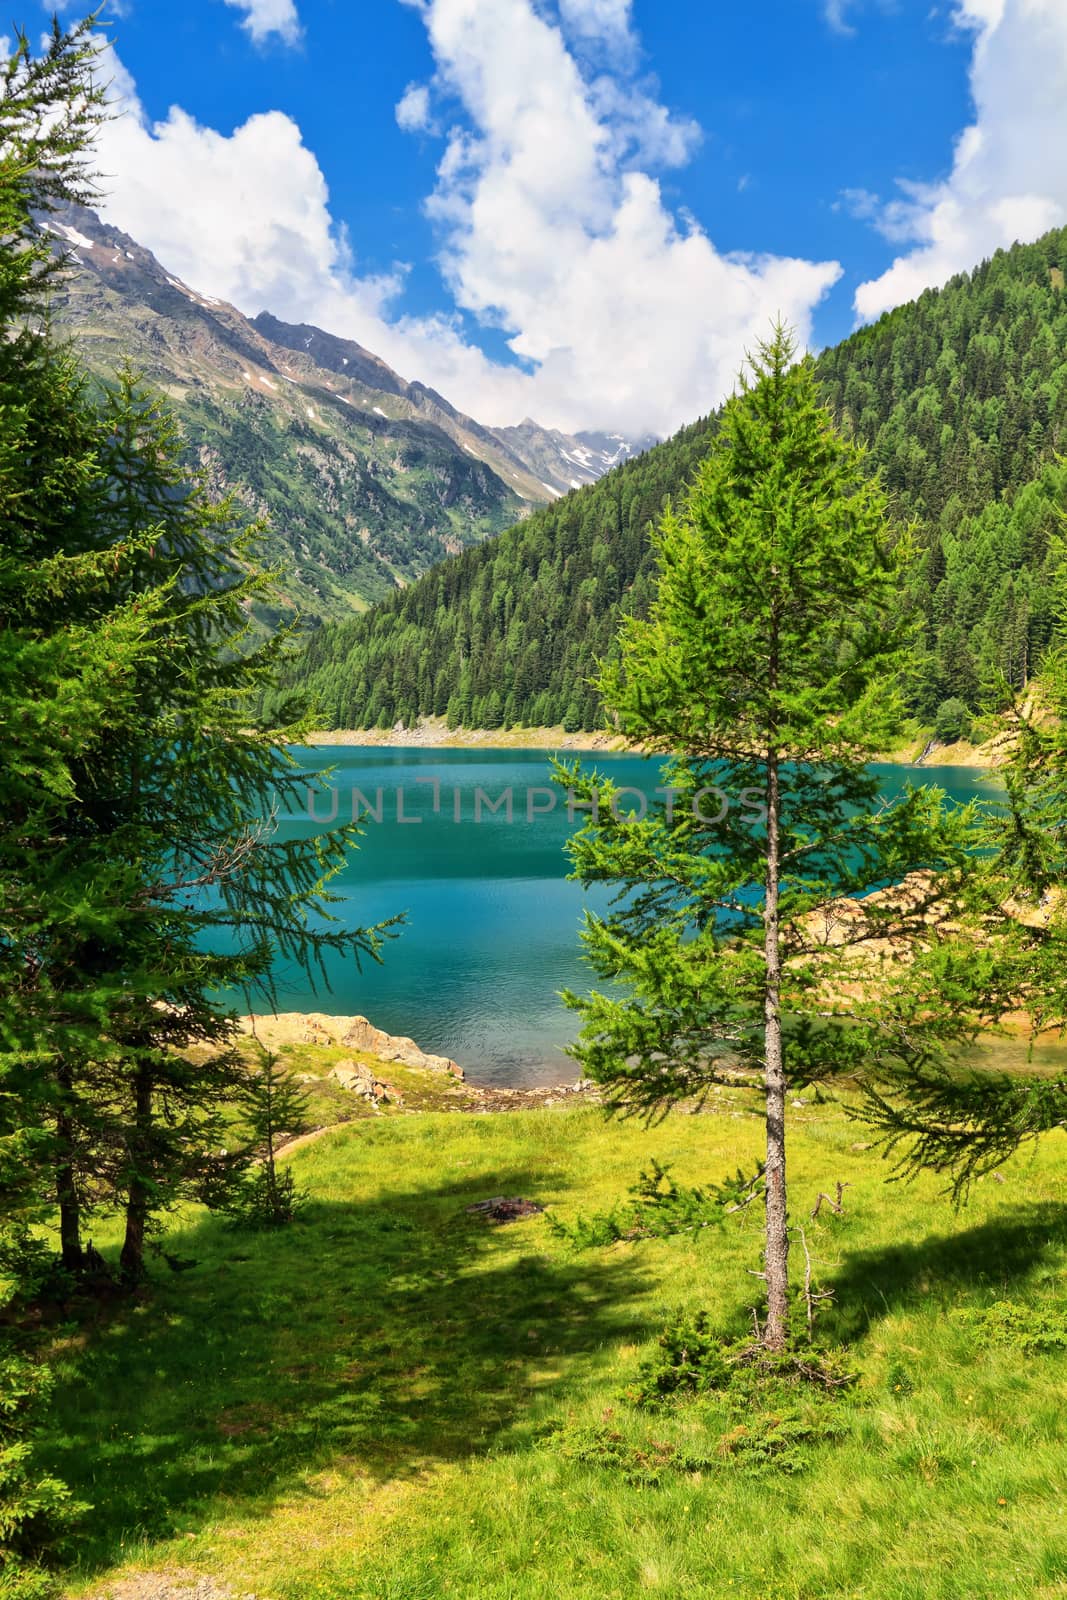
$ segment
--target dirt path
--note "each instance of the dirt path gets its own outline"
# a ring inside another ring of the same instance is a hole
[[[84,1600],[256,1600],[256,1596],[238,1591],[184,1569],[167,1572],[147,1572],[109,1582],[99,1589],[86,1596]]]

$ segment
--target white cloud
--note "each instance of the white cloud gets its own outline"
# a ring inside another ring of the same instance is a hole
[[[559,10],[564,25],[577,33],[592,37],[606,38],[631,35],[631,0],[559,0]]]
[[[991,29],[1003,19],[1006,0],[958,0],[953,19],[957,25]]]
[[[457,304],[480,320],[508,331],[511,349],[537,371],[532,389],[540,414],[570,422],[593,417],[619,428],[649,426],[665,431],[708,407],[730,388],[746,340],[752,341],[778,309],[809,335],[811,309],[840,273],[836,264],[756,257],[723,257],[696,223],[681,224],[665,205],[659,183],[646,167],[684,162],[699,131],[671,114],[623,74],[587,83],[560,30],[527,0],[430,0],[421,8],[436,63],[436,81],[466,112],[448,137],[429,211],[442,229],[442,264]],[[571,0],[570,21],[581,14],[589,26],[626,25],[628,6]]]
[[[626,83],[608,75],[601,75],[587,85],[590,103],[599,123],[610,132],[610,153],[621,168],[638,164],[667,167],[684,166],[703,139],[702,129],[693,119],[677,117],[654,99],[647,86]]]
[[[592,58],[623,66],[630,65],[638,58],[640,47],[632,26],[631,0],[558,0],[559,16],[563,31],[570,43]]]
[[[851,19],[852,12],[863,9],[866,0],[823,0],[823,13],[824,19],[832,30],[847,37],[854,36],[857,30]],[[895,8],[896,0],[873,0],[878,9],[884,12],[892,12]],[[973,0],[976,5],[988,4],[991,0]]]
[[[845,34],[851,34],[855,31],[848,19],[848,13],[855,0],[825,0],[824,9],[825,20],[834,31]]]
[[[355,279],[345,237],[331,225],[326,184],[314,155],[304,146],[298,126],[280,111],[255,115],[228,137],[200,125],[181,108],[173,107],[164,121],[150,124],[137,97],[134,82],[112,49],[105,60],[112,82],[112,95],[126,113],[103,126],[99,142],[104,214],[156,253],[165,266],[195,287],[208,289],[247,310],[284,307],[278,315],[295,315],[305,291],[314,298],[330,287],[345,287],[359,304],[378,313],[400,287],[396,278]]]
[[[249,33],[253,41],[258,44],[264,43],[275,34],[286,44],[295,45],[301,37],[301,27],[294,0],[224,0],[224,3],[246,13],[242,25]]]
[[[1064,137],[1064,109],[1067,105],[1067,7],[1062,0],[960,0],[954,16],[958,24],[975,30],[971,75],[976,120],[957,139],[951,174],[942,182],[927,185],[901,184],[902,196],[884,209],[876,224],[891,237],[911,245],[881,277],[861,285],[854,300],[858,314],[867,320],[974,265],[1000,247],[1031,239],[1067,221],[1067,141]]]
[[[883,214],[884,208],[880,195],[861,187],[845,189],[841,191],[838,201],[834,202],[832,209],[836,211],[844,211],[855,219],[877,222]]]
[[[586,77],[561,28],[536,0],[419,0],[437,67],[431,86],[409,85],[396,111],[402,125],[428,130],[447,113],[448,129],[428,210],[439,231],[442,269],[456,307],[485,325],[503,330],[519,365],[492,362],[464,335],[461,315],[409,318],[398,307],[404,272],[362,277],[343,233],[332,222],[325,178],[294,121],[277,111],[256,115],[228,136],[198,124],[177,106],[162,122],[150,125],[125,74],[117,77],[132,112],[105,130],[101,155],[112,178],[106,212],[192,286],[226,298],[251,314],[267,307],[285,320],[308,320],[363,343],[408,378],[419,378],[486,423],[512,423],[525,415],[568,429],[593,426],[665,433],[712,407],[732,386],[745,350],[780,312],[808,340],[813,308],[840,274],[839,265],[759,255],[722,255],[695,220],[668,208],[654,169],[684,162],[700,130],[669,113],[627,69]],[[628,6],[616,0],[567,0],[568,26],[628,27]]]
[[[406,131],[427,131],[431,125],[430,102],[430,92],[428,86],[410,83],[395,108],[396,120],[400,128]]]

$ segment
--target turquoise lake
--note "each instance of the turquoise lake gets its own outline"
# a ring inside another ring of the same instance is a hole
[[[561,988],[591,988],[591,975],[582,960],[578,936],[584,907],[603,908],[607,891],[588,894],[567,878],[566,837],[582,818],[567,816],[566,796],[552,789],[546,752],[328,746],[297,752],[309,771],[331,767],[328,783],[309,790],[309,815],[282,821],[282,829],[304,832],[351,819],[353,801],[363,814],[365,837],[332,887],[343,899],[336,912],[352,925],[367,925],[404,912],[408,923],[387,946],[382,966],[336,961],[329,970],[330,990],[314,988],[301,972],[280,967],[276,974],[278,1009],[364,1014],[385,1031],[413,1036],[424,1049],[457,1059],[474,1082],[524,1087],[576,1078],[576,1065],[563,1053],[578,1021],[557,998]],[[897,793],[908,781],[934,783],[962,801],[991,790],[975,769],[879,767],[886,795]],[[637,756],[583,757],[583,764],[610,774],[614,782],[652,795],[659,780],[659,762]]]

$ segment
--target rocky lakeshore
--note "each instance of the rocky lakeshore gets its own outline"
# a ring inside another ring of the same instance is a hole
[[[455,1060],[425,1051],[411,1037],[390,1035],[361,1015],[335,1016],[322,1013],[283,1013],[247,1016],[240,1023],[241,1034],[278,1057],[309,1094],[317,1130],[365,1115],[451,1111],[471,1113],[547,1108],[600,1098],[598,1088],[587,1080],[522,1089],[499,1088],[471,1083]]]
[[[325,730],[311,735],[309,742],[314,745],[410,748],[438,748],[531,749],[587,751],[614,753],[640,753],[642,747],[617,734],[606,731],[565,731],[562,726],[548,727],[515,727],[508,729],[450,729],[444,717],[424,717],[413,728],[398,724],[391,728]]]
[[[562,727],[514,727],[507,729],[450,729],[443,717],[425,717],[409,728],[399,723],[390,728],[322,730],[307,737],[311,746],[366,747],[406,749],[456,749],[573,751],[579,753],[622,754],[647,754],[644,745],[607,730],[566,732]],[[1009,740],[1003,730],[979,745],[964,739],[948,744],[926,736],[914,738],[878,758],[886,763],[928,767],[955,766],[989,770],[1005,765]]]

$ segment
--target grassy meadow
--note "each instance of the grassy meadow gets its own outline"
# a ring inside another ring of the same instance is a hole
[[[102,1596],[119,1574],[177,1569],[267,1600],[627,1600],[640,1594],[761,1600],[914,1600],[1067,1594],[1067,1350],[1001,1333],[981,1313],[1010,1300],[1033,1327],[1061,1328],[1067,1235],[1067,1143],[1056,1137],[979,1184],[958,1213],[932,1182],[886,1186],[887,1170],[835,1104],[793,1109],[792,1203],[805,1228],[816,1285],[836,1292],[820,1318],[823,1342],[845,1343],[856,1383],[838,1398],[812,1391],[752,1400],[750,1413],[722,1393],[637,1405],[633,1387],[664,1326],[706,1309],[716,1327],[742,1333],[757,1295],[758,1207],[696,1232],[579,1251],[541,1216],[495,1228],[464,1208],[496,1194],[537,1199],[563,1221],[611,1208],[654,1156],[688,1184],[720,1179],[758,1155],[762,1127],[743,1099],[724,1092],[710,1115],[674,1115],[654,1130],[608,1121],[595,1106],[490,1115],[385,1116],[335,1128],[292,1154],[309,1201],[301,1221],[274,1234],[250,1233],[193,1213],[164,1242],[183,1270],[158,1265],[151,1290],[57,1329],[59,1378],[46,1459],[94,1509],[84,1523],[67,1593]],[[758,1443],[786,1426],[795,1445],[765,1458]],[[810,1210],[842,1181],[845,1214]]]

